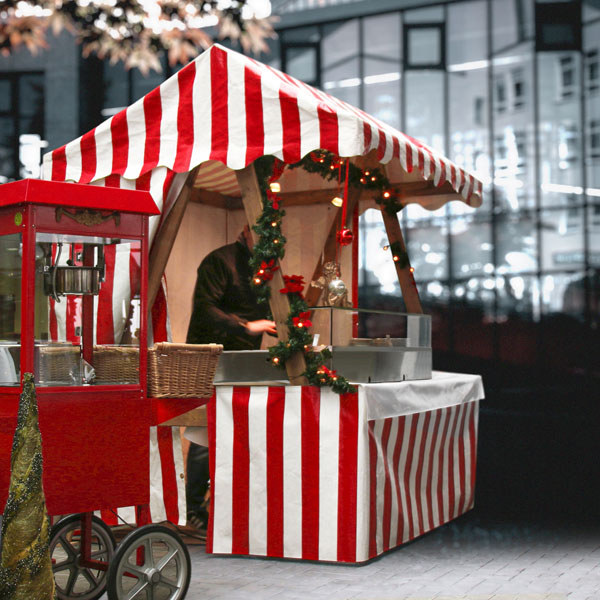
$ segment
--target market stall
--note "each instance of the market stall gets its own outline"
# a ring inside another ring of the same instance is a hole
[[[87,134],[44,157],[44,178],[149,190],[162,212],[150,225],[149,299],[154,301],[154,340],[166,334],[166,308],[162,278],[179,231],[196,231],[190,253],[202,256],[215,246],[215,231],[224,231],[227,240],[236,235],[243,223],[257,224],[255,253],[278,243],[267,226],[289,239],[287,254],[277,253],[256,272],[256,287],[273,290],[268,301],[277,326],[281,354],[271,354],[272,361],[285,366],[289,386],[270,386],[266,393],[256,380],[243,401],[249,414],[260,413],[266,395],[278,394],[286,397],[284,418],[289,419],[287,396],[319,395],[318,389],[308,386],[308,381],[333,385],[334,392],[322,392],[337,399],[318,402],[319,410],[310,410],[313,421],[299,420],[302,436],[322,423],[336,422],[336,403],[351,403],[358,435],[345,440],[361,463],[354,484],[361,516],[356,526],[379,532],[381,517],[385,520],[388,492],[365,494],[394,471],[382,458],[390,449],[390,429],[404,428],[407,452],[421,439],[423,453],[442,448],[442,482],[455,481],[460,497],[428,524],[435,526],[471,508],[473,484],[477,402],[482,396],[480,380],[469,380],[470,390],[460,397],[449,395],[456,382],[444,379],[421,382],[424,399],[413,411],[399,408],[379,417],[373,412],[379,401],[367,385],[341,387],[342,380],[321,369],[312,348],[287,355],[285,347],[295,344],[295,330],[288,328],[288,319],[298,305],[294,292],[279,294],[289,283],[281,273],[299,273],[306,282],[317,281],[329,262],[338,263],[346,283],[347,298],[357,307],[357,242],[351,231],[357,227],[358,212],[372,206],[381,209],[407,313],[422,313],[419,298],[396,213],[411,202],[433,210],[454,199],[475,207],[481,203],[481,182],[433,150],[355,108],[257,61],[216,45],[149,94]],[[226,455],[223,438],[246,449],[248,464],[252,465],[254,425],[242,428],[240,439],[234,421],[220,418],[222,402],[236,402],[238,386],[221,387],[209,414],[213,482],[212,551],[298,557],[285,550],[286,541],[275,535],[284,551],[262,551],[264,544],[240,546],[227,541],[228,531],[235,531],[244,539],[250,535],[250,517],[234,525],[226,522],[233,512],[234,494],[220,496],[221,477],[219,457]],[[357,534],[355,554],[310,553],[304,557],[326,560],[366,560],[388,546]],[[302,503],[303,519],[324,520],[330,516],[322,505],[333,500],[305,491],[308,504]],[[189,262],[169,265],[169,287],[177,291],[168,302],[171,312],[182,281],[191,279]],[[250,510],[267,510],[261,499],[250,492],[257,472],[253,467],[246,474]],[[115,284],[111,292],[113,305],[128,300],[128,291]],[[345,319],[345,338],[356,337],[358,319]],[[117,335],[128,315],[113,314],[113,335]],[[432,403],[433,392],[455,399],[449,405]],[[314,304],[320,296],[311,288],[301,300]],[[391,397],[403,398],[409,384],[401,383]],[[268,481],[294,476],[282,467]],[[413,535],[430,529],[426,524],[411,528]],[[341,198],[341,209],[331,208],[332,196]],[[302,311],[293,314],[301,325],[308,322]],[[316,543],[307,528],[302,543]],[[403,533],[390,538],[398,544],[407,539]],[[364,550],[365,539],[377,549]],[[437,438],[422,432],[438,429]],[[405,501],[401,490],[395,506]],[[333,425],[333,440],[340,430]],[[279,204],[288,212],[284,219]]]

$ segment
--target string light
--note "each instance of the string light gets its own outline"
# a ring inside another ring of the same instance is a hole
[[[387,197],[388,199],[391,195],[389,191],[385,191],[383,194],[383,197],[387,199]]]
[[[274,182],[270,183],[270,190],[274,193],[278,193],[281,191],[281,187],[279,182]]]
[[[385,251],[389,250],[389,245],[385,245],[384,247],[383,245],[383,250]]]
[[[336,197],[331,200],[331,204],[332,204],[337,207],[342,207],[343,205],[343,199],[339,197]]]
[[[277,225],[277,223],[278,222],[275,221],[271,222],[271,226],[274,227],[278,226]]]
[[[393,255],[393,259],[396,263],[399,259],[399,256],[395,255]]]
[[[257,278],[254,279],[254,283],[257,285],[259,285],[261,283],[261,279],[257,277]]]

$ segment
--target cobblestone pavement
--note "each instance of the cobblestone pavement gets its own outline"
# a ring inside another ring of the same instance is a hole
[[[600,600],[600,527],[549,525],[484,524],[476,516],[466,516],[362,566],[337,565],[309,562],[238,557],[221,557],[206,555],[203,546],[189,546],[192,560],[192,580],[186,600],[257,600],[268,599],[303,600]]]

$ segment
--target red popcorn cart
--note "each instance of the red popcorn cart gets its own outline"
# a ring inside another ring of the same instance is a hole
[[[9,483],[11,447],[15,430],[23,373],[34,373],[43,451],[43,485],[49,515],[70,515],[57,521],[52,528],[50,547],[58,597],[95,599],[107,591],[109,599],[133,598],[143,588],[172,600],[185,597],[190,578],[189,553],[174,529],[149,523],[149,428],[206,402],[200,399],[149,398],[147,392],[147,335],[148,219],[159,212],[149,192],[33,180],[25,180],[0,186],[0,507],[5,505]],[[93,513],[125,506],[136,506],[137,527],[116,546],[112,531]],[[119,295],[121,306],[115,306],[115,285],[127,285],[127,302]],[[113,274],[126,268],[130,275],[125,282]]]

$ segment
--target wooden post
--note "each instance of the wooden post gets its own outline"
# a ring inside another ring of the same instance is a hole
[[[192,194],[196,174],[199,167],[197,167],[190,172],[182,189],[174,204],[165,219],[164,223],[155,237],[150,254],[149,259],[148,294],[148,311],[150,312],[161,284],[161,280],[163,275],[179,228],[182,220],[189,200]]]
[[[410,313],[423,313],[418,293],[410,267],[410,262],[405,266],[400,266],[399,262],[395,262],[396,271],[406,309]],[[394,244],[398,244],[402,252],[406,252],[406,248],[397,215],[390,215],[383,208],[381,211],[385,227],[390,245]]]
[[[262,196],[254,166],[252,164],[243,169],[236,171],[236,174],[242,195],[242,199],[247,219],[251,227],[255,223],[263,211]],[[290,309],[289,301],[286,295],[279,293],[279,290],[285,286],[281,269],[277,269],[273,274],[272,280],[268,282],[271,291],[269,303],[277,327],[278,339],[285,342],[289,339],[287,320]],[[302,376],[306,369],[306,362],[303,354],[299,352],[286,361],[286,370],[290,382],[295,385],[309,385],[306,377]],[[256,244],[256,233],[251,229],[253,238]],[[276,265],[280,266],[278,260]]]

